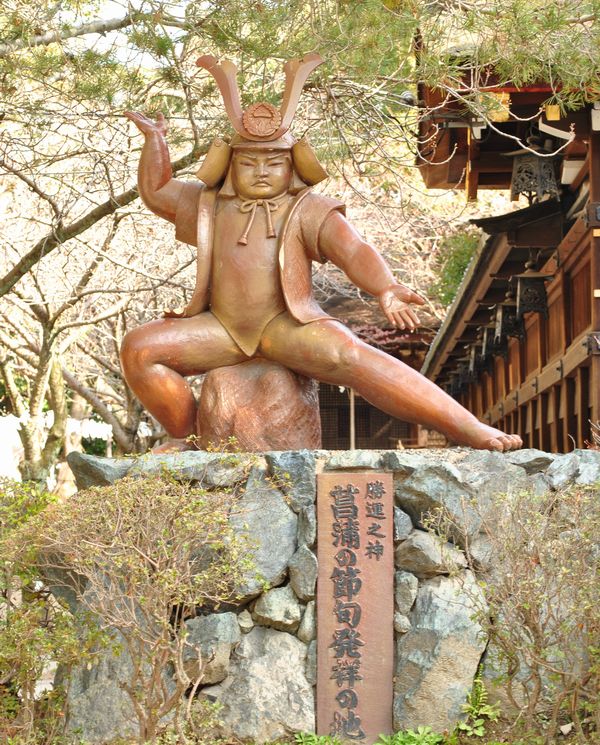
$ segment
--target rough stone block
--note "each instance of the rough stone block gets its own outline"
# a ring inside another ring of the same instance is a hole
[[[556,458],[556,454],[548,453],[537,449],[529,448],[514,451],[510,451],[504,455],[505,460],[524,469],[528,475],[542,472],[546,470]]]
[[[238,624],[242,633],[247,633],[252,630],[254,626],[254,622],[250,613],[247,608],[237,615]]]
[[[122,683],[131,682],[133,667],[129,654],[125,651],[120,654],[114,653],[109,649],[99,653],[99,659],[92,665],[77,665],[70,671],[67,689],[66,707],[67,713],[66,730],[70,733],[75,733],[88,742],[108,742],[119,737],[133,736],[139,733],[139,725],[132,702],[122,687]],[[61,682],[62,672],[60,666],[57,675],[57,683]]]
[[[316,606],[315,601],[311,601],[307,605],[297,632],[297,636],[302,642],[309,643],[316,638]]]
[[[313,452],[306,450],[292,452],[270,452],[265,455],[273,479],[289,500],[290,505],[295,512],[300,512],[303,508],[307,508],[315,503],[316,495],[316,459]]]
[[[373,450],[355,450],[351,451],[333,451],[327,460],[325,466],[326,470],[364,469],[383,469],[383,458],[381,452]]]
[[[291,587],[287,586],[275,588],[260,596],[255,605],[252,616],[255,622],[263,626],[271,627],[281,631],[293,632],[297,630],[302,616],[302,611],[297,599]]]
[[[134,459],[122,459],[99,457],[73,451],[67,455],[67,461],[74,475],[78,489],[83,490],[91,487],[110,485],[127,475],[134,464]]]
[[[159,475],[165,471],[178,480],[196,482],[203,487],[213,487],[228,488],[245,481],[251,468],[253,467],[255,458],[251,455],[241,454],[214,453],[202,451],[185,451],[183,452],[156,454],[148,453],[136,459],[128,475],[149,477]]]
[[[218,735],[227,738],[238,738],[243,741],[260,744],[278,740],[297,732],[315,732],[315,716],[313,690],[305,674],[307,659],[307,646],[290,634],[262,627],[256,627],[244,637],[232,656],[229,677],[220,684],[202,689],[202,695],[218,701],[222,707],[218,714],[222,723]]]
[[[227,676],[231,652],[234,647],[241,639],[241,635],[237,617],[234,613],[229,612],[197,617],[187,621],[188,634],[186,638],[186,647],[183,657],[184,666],[188,674],[194,680],[200,677],[201,681],[207,684],[220,682]]]
[[[411,624],[409,618],[401,613],[395,612],[394,615],[394,630],[398,635],[402,635],[408,632],[411,628]]]
[[[314,504],[301,509],[298,514],[298,545],[305,545],[310,548],[314,547],[316,543],[317,533],[316,510]]]
[[[247,573],[244,581],[237,591],[242,601],[254,597],[262,591],[265,582],[272,586],[279,585],[285,578],[289,561],[296,549],[297,517],[288,505],[283,494],[270,483],[265,472],[255,468],[250,475],[245,493],[236,503],[230,520],[235,532],[248,536],[254,568]]]
[[[413,524],[410,516],[398,507],[394,507],[394,541],[396,542],[404,540],[409,536],[413,529]]]
[[[395,606],[397,611],[402,614],[407,615],[410,611],[416,599],[418,587],[418,580],[415,575],[404,571],[397,571],[394,578],[395,592]]]
[[[431,534],[415,529],[408,539],[400,543],[395,550],[395,564],[397,568],[413,574],[420,578],[426,578],[448,573],[453,569],[466,566],[466,560],[464,554],[449,543],[441,544],[439,539]]]
[[[394,480],[402,479],[410,475],[418,468],[422,467],[427,463],[427,459],[420,452],[396,450],[398,451],[389,451],[384,454],[383,459],[383,463],[385,468],[394,472]]]
[[[588,449],[589,450],[578,450],[574,451],[577,455],[579,459],[579,470],[575,482],[579,485],[588,485],[595,484],[600,482],[600,451]]]
[[[409,515],[417,526],[424,527],[424,520],[430,514],[444,509],[458,527],[458,532],[471,535],[479,531],[482,519],[472,505],[476,495],[469,486],[464,483],[461,473],[454,464],[441,462],[427,465],[414,471],[408,478],[397,486],[395,492],[396,503]]]
[[[484,451],[464,450],[452,461],[432,461],[415,471],[407,479],[396,486],[395,493],[396,503],[409,514],[417,526],[424,527],[424,517],[441,511],[449,517],[452,523],[449,528],[450,534],[457,545],[464,546],[467,539],[477,534],[494,496],[503,493],[515,493],[528,487],[528,479],[524,469],[507,462],[500,453]]]
[[[552,489],[556,490],[565,487],[574,482],[579,472],[580,461],[577,452],[574,452],[556,457],[545,473]]]
[[[300,546],[294,555],[290,560],[289,565],[290,584],[294,592],[299,599],[303,601],[308,601],[314,599],[315,595],[315,589],[318,571],[317,556],[306,546]]]
[[[423,582],[420,586],[414,609],[410,615],[412,628],[398,639],[398,647],[394,707],[394,730],[416,729],[420,726],[428,726],[437,731],[452,730],[462,715],[462,707],[470,690],[486,643],[481,626],[473,618],[476,610],[484,608],[485,604],[480,589],[471,573],[466,571],[463,577],[439,577]]]

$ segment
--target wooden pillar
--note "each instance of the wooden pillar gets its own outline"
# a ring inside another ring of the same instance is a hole
[[[548,358],[547,349],[547,335],[546,328],[547,322],[543,315],[539,314],[538,317],[538,337],[539,341],[538,350],[538,361],[537,366],[538,372],[542,370]]]
[[[467,129],[467,159],[465,179],[465,190],[468,203],[477,201],[477,195],[479,179],[479,144],[473,135],[471,128]]]
[[[591,324],[593,332],[600,332],[600,229],[596,228],[592,231],[591,246]],[[590,131],[590,163],[589,170],[590,202],[600,203],[600,132]],[[590,372],[590,420],[595,423],[600,421],[600,355],[594,354],[591,359]]]
[[[531,448],[535,447],[535,441],[534,437],[535,431],[535,419],[534,400],[532,399],[526,404],[526,414],[527,446]]]
[[[562,451],[569,452],[575,447],[574,443],[577,434],[576,427],[576,420],[574,408],[575,406],[575,382],[573,378],[566,378],[562,380],[561,389],[560,413],[562,422]]]
[[[560,452],[560,432],[558,424],[559,422],[559,385],[554,385],[550,388],[548,402],[548,411],[547,413],[549,421],[550,447],[551,452]]]
[[[539,435],[538,447],[542,450],[547,451],[552,449],[550,428],[548,424],[548,403],[549,395],[547,392],[541,394],[538,398],[538,428]]]
[[[577,446],[582,449],[590,438],[589,415],[589,368],[585,367],[578,367],[577,372],[575,386],[575,410],[577,414]]]
[[[519,435],[522,439],[524,443],[525,441],[524,434],[522,430],[521,423],[520,409],[517,405],[513,412],[513,432]]]

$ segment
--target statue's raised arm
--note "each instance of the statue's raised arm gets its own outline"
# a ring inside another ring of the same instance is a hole
[[[175,223],[176,207],[182,187],[182,183],[173,178],[171,162],[166,141],[167,125],[164,115],[159,113],[155,122],[140,113],[127,111],[124,115],[132,121],[145,136],[145,140],[140,159],[138,173],[138,186],[141,198],[148,208],[161,217]]]

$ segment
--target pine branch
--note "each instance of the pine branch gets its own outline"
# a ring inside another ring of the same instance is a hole
[[[146,20],[156,23],[156,18],[155,14],[130,13],[123,17],[106,20],[96,20],[74,27],[64,28],[60,31],[52,30],[45,33],[0,44],[0,59],[5,58],[16,52],[38,46],[46,46],[53,43],[59,43],[66,40],[90,34],[106,34],[112,31],[117,31],[131,26],[138,22]],[[186,30],[190,30],[189,25],[177,18],[164,13],[159,17],[162,25]]]
[[[89,34],[103,34],[131,26],[139,18],[131,13],[121,18],[110,19],[106,21],[98,20],[83,24],[81,26],[68,28],[61,31],[52,30],[45,33],[27,38],[18,39],[13,41],[0,44],[0,58],[5,58],[15,52],[33,47],[47,45]]]

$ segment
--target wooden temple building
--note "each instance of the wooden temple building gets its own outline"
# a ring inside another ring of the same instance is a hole
[[[521,436],[526,446],[563,453],[592,441],[591,423],[600,422],[600,107],[597,103],[575,113],[562,114],[556,107],[544,105],[553,92],[544,84],[525,88],[490,86],[488,90],[505,106],[508,114],[490,125],[474,119],[457,100],[445,100],[440,92],[422,87],[418,94],[425,113],[420,122],[418,164],[427,188],[464,189],[468,200],[475,199],[479,189],[511,189],[513,200],[524,194],[529,205],[505,215],[474,220],[483,232],[479,248],[466,273],[457,296],[427,354],[421,370],[481,419]]]

